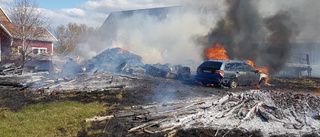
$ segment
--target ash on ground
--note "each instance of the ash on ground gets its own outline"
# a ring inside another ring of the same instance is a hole
[[[316,135],[320,135],[320,123],[319,119],[320,99],[318,96],[314,96],[307,94],[298,94],[284,93],[268,90],[251,90],[238,93],[231,93],[223,97],[221,97],[214,95],[210,97],[197,97],[176,101],[160,103],[142,106],[135,106],[130,110],[121,111],[114,114],[115,119],[122,121],[126,121],[132,125],[128,127],[128,132],[141,135],[146,134],[157,134],[162,133],[178,135],[178,131],[186,131],[194,129],[215,129],[215,134],[221,135],[219,131],[226,135],[231,131],[236,130],[242,133],[251,133],[249,135],[260,136],[258,135],[268,136],[287,135],[291,136]]]

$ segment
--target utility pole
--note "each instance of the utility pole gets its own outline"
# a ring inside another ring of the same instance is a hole
[[[306,59],[308,67],[307,71],[308,73],[308,77],[311,77],[311,70],[312,70],[310,66],[309,54],[306,54]]]

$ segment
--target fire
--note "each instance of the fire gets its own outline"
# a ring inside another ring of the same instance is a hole
[[[204,53],[206,54],[204,55],[208,58],[207,59],[224,60],[229,60],[228,56],[226,55],[227,51],[226,52],[225,47],[220,45],[220,44],[217,43],[215,44],[210,48],[206,49]]]
[[[267,67],[259,68],[255,68],[254,65],[253,61],[249,60],[247,60],[247,63],[255,69],[260,71],[258,72],[266,73],[264,74],[269,74],[269,71]]]
[[[247,60],[247,63],[254,68],[254,69],[259,71],[260,72],[267,74],[269,74],[269,71],[267,67],[259,68],[255,68],[254,65],[253,61],[249,60]],[[268,85],[270,84],[268,82],[269,80],[271,78],[267,77],[265,79],[265,84]]]
[[[268,76],[265,80],[265,84],[268,85],[270,85],[268,82],[270,78]]]
[[[82,67],[82,71],[85,72],[86,72],[86,67]]]
[[[126,46],[128,47],[121,47],[118,53],[121,54],[124,52],[129,50],[130,48],[130,46]]]

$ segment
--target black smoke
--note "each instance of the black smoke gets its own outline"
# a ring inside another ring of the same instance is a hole
[[[235,60],[253,60],[258,67],[268,67],[268,68],[272,74],[280,70],[284,65],[290,54],[290,40],[294,38],[297,33],[295,24],[291,21],[291,17],[288,12],[278,12],[275,16],[264,18],[259,14],[257,1],[245,0],[226,0],[225,3],[228,7],[227,12],[225,17],[220,19],[207,35],[198,38],[198,41],[205,49],[211,47],[213,44],[218,43],[226,46],[227,54],[230,59]]]
[[[291,45],[290,40],[294,39],[297,34],[298,34],[298,30],[296,30],[297,26],[295,23],[291,22],[291,16],[286,12],[280,11],[282,12],[279,12],[275,15],[271,17],[264,19],[265,28],[267,29],[270,34],[267,39],[266,42],[264,50],[260,51],[261,54],[260,59],[262,59],[269,67],[271,71],[272,72],[276,72],[280,70],[284,65],[287,60],[289,59],[291,48],[290,43]]]

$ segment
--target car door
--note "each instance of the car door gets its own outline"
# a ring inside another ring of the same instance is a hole
[[[247,78],[247,85],[255,85],[259,83],[259,73],[251,66],[245,63],[244,66],[248,80]]]
[[[239,86],[240,85],[246,85],[248,78],[246,72],[244,68],[244,64],[242,63],[236,63],[236,74]]]
[[[236,77],[236,72],[235,74],[236,68],[236,64],[234,63],[227,63],[224,68],[225,76],[225,78],[230,79],[234,77]]]

